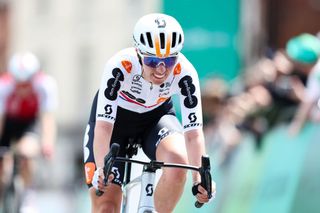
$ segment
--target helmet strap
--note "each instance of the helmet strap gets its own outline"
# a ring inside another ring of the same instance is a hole
[[[142,67],[142,59],[139,53],[137,51],[137,56],[140,64]],[[138,49],[138,51],[139,51],[139,50]]]

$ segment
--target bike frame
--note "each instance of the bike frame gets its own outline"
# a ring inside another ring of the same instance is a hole
[[[143,172],[142,174],[131,181],[123,187],[123,194],[122,209],[122,213],[128,213],[132,212],[132,207],[128,206],[129,200],[129,194],[130,190],[139,184],[141,184],[140,187],[140,197],[137,209],[138,210],[134,212],[142,213],[145,212],[154,212],[155,210],[153,197],[155,178],[155,173],[151,172]]]

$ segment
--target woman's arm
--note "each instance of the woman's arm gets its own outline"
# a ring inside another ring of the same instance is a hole
[[[110,142],[113,128],[113,124],[110,123],[105,121],[101,121],[97,120],[96,123],[94,131],[94,143],[93,141],[94,155],[97,169],[98,168],[102,168],[104,165],[104,159],[105,155],[109,152]]]
[[[205,148],[205,144],[204,135],[202,129],[192,129],[194,130],[186,131],[185,134],[186,146],[188,155],[189,163],[192,165],[199,167],[201,166],[201,156],[206,154]],[[193,172],[193,182],[200,182],[201,180],[200,176],[197,172]]]

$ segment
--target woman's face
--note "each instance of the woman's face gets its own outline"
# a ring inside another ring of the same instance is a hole
[[[154,68],[148,66],[144,64],[143,65],[143,78],[148,81],[152,82],[154,84],[159,85],[165,82],[165,81],[171,72],[173,68],[174,67],[167,68],[164,64],[160,64],[158,67]]]
[[[164,58],[151,57],[147,56],[142,56],[142,66],[143,72],[142,76],[143,76],[145,80],[152,82],[154,84],[159,85],[165,82],[165,81],[168,77],[172,71],[177,61],[177,56]]]

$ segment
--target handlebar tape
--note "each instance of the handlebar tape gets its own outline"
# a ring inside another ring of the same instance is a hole
[[[120,147],[120,145],[116,143],[113,143],[110,148],[110,149],[109,153],[105,156],[104,161],[103,174],[104,172],[104,183],[106,184],[108,180],[109,175],[111,174],[111,170],[115,159],[118,155]],[[98,189],[96,191],[96,195],[99,196],[103,195],[104,192]]]

